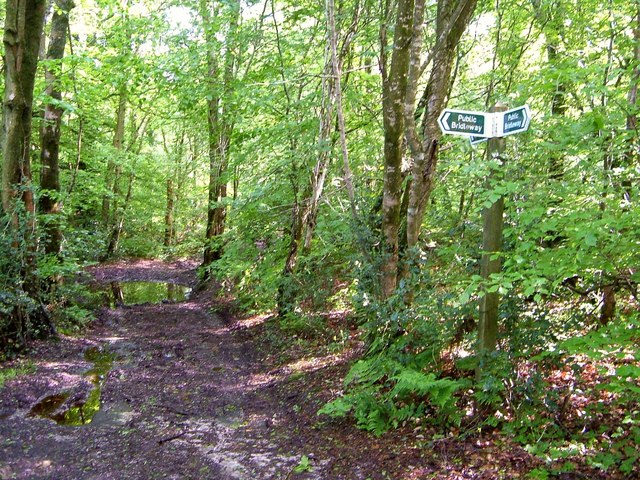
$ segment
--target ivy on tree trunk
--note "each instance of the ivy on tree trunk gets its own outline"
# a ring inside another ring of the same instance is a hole
[[[34,336],[43,336],[54,332],[47,314],[41,303],[39,281],[36,262],[36,232],[35,204],[32,180],[30,156],[31,150],[31,128],[34,86],[45,10],[45,0],[9,0],[6,5],[6,16],[3,41],[5,49],[5,88],[3,102],[3,129],[2,208],[9,221],[8,227],[20,269],[20,279],[21,287],[31,300],[31,306],[15,305],[9,321],[14,324],[10,334],[16,342],[21,343]]]

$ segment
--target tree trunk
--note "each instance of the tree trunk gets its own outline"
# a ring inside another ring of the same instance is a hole
[[[437,165],[438,144],[441,134],[437,121],[441,111],[445,107],[451,81],[451,73],[455,58],[455,50],[475,10],[476,0],[449,0],[438,2],[436,25],[436,42],[433,47],[431,55],[432,66],[428,81],[420,101],[420,106],[423,110],[420,137],[415,133],[415,112],[409,108],[405,109],[407,128],[407,136],[412,158],[412,180],[407,211],[407,247],[409,251],[417,245],[426,207],[432,191]],[[415,52],[411,63],[413,71],[421,66]],[[418,76],[411,74],[412,84],[408,93],[412,94]],[[414,42],[420,42],[421,30],[417,30],[414,36]],[[414,105],[414,98],[407,97],[407,105]]]
[[[383,203],[383,233],[385,249],[382,270],[382,294],[385,299],[395,291],[400,277],[406,274],[411,258],[405,257],[400,264],[400,253],[401,217],[406,214],[406,242],[402,245],[409,253],[417,245],[426,206],[432,190],[437,164],[438,141],[441,135],[437,120],[445,104],[451,81],[451,73],[455,57],[455,49],[475,10],[476,0],[444,0],[437,3],[436,39],[429,56],[429,61],[432,66],[428,81],[416,112],[415,101],[420,77],[425,66],[421,61],[425,0],[398,0],[393,53],[388,76],[384,60],[386,55],[381,53],[383,85],[383,116],[385,136],[385,161]],[[407,184],[406,211],[402,204],[402,186],[404,177],[400,167],[404,150],[403,133],[411,155],[411,177]],[[423,118],[419,132],[415,123],[421,114]],[[385,39],[386,31],[382,28],[381,39]]]
[[[605,285],[602,289],[602,305],[600,313],[599,320],[600,324],[604,326],[608,324],[615,317],[616,313],[616,285]]]
[[[628,148],[624,155],[623,163],[630,172],[638,162],[638,126],[637,115],[638,93],[638,84],[640,81],[640,4],[637,3],[636,20],[633,32],[634,47],[632,61],[634,66],[632,71],[628,95],[627,94],[628,113],[626,121],[626,128],[628,136]],[[623,183],[625,199],[630,203],[632,199],[631,191],[632,185],[630,180],[624,180]]]
[[[295,302],[297,288],[293,285],[295,269],[297,264],[299,247],[302,237],[302,225],[303,227],[302,215],[297,193],[292,212],[292,216],[288,254],[285,263],[278,288],[277,304],[279,317],[283,317],[290,313]]]
[[[413,19],[414,2],[410,0],[399,0],[398,2],[391,64],[387,74],[386,65],[382,61],[384,146],[384,168],[382,214],[382,231],[384,245],[381,284],[381,292],[384,299],[390,297],[396,289],[398,272],[400,216],[403,178],[402,161],[404,150],[403,138],[404,128],[404,105],[407,87]],[[381,40],[387,35],[384,24],[381,33]],[[381,47],[383,51],[388,47],[383,40]],[[382,52],[380,58],[385,59],[386,54]]]
[[[203,20],[207,45],[207,56],[211,95],[208,105],[208,128],[210,172],[209,179],[207,221],[203,261],[205,268],[220,259],[223,253],[221,237],[224,232],[226,217],[226,206],[224,202],[227,196],[227,171],[229,163],[229,152],[235,120],[235,115],[232,99],[234,91],[233,81],[236,75],[237,61],[236,53],[237,30],[239,26],[241,6],[239,0],[228,2],[229,14],[229,30],[226,34],[225,41],[224,68],[221,79],[219,78],[218,51],[216,44],[216,34],[211,13],[206,0],[200,0],[200,13]],[[222,92],[215,83],[222,81]]]
[[[60,253],[62,236],[59,217],[61,207],[60,198],[59,163],[60,130],[63,110],[57,103],[62,99],[58,84],[57,66],[52,69],[46,69],[45,76],[47,85],[45,93],[55,101],[45,104],[43,125],[41,131],[41,173],[40,177],[41,193],[38,204],[40,212],[48,216],[44,225],[44,249],[46,254],[58,255]],[[46,58],[50,61],[61,60],[64,55],[69,19],[69,12],[74,6],[72,0],[58,0],[53,14],[49,44]]]
[[[126,216],[126,212],[130,203],[132,192],[132,188],[135,176],[132,170],[128,176],[128,183],[127,192],[125,196],[124,201],[121,207],[119,207],[119,202],[113,206],[119,209],[113,212],[113,223],[110,229],[107,248],[106,252],[102,260],[106,260],[114,256],[118,249],[119,243],[124,227],[124,223]]]
[[[167,144],[164,132],[162,134],[165,153],[169,162],[169,166],[166,183],[166,200],[165,217],[164,246],[168,248],[174,245],[176,235],[174,222],[175,210],[181,183],[182,170],[181,166],[183,157],[185,137],[185,132],[181,131],[179,135],[175,149],[170,149]]]
[[[332,74],[335,85],[334,91],[335,97],[335,102],[343,163],[344,181],[349,196],[350,206],[353,221],[357,222],[357,211],[353,181],[351,169],[349,163],[345,122],[342,101],[342,91],[341,80],[342,60],[338,55],[338,37],[335,18],[335,9],[334,0],[327,0],[327,17],[330,51],[331,49],[331,56]]]
[[[342,100],[340,80],[342,65],[350,50],[350,39],[354,36],[359,24],[361,11],[359,1],[354,7],[351,24],[338,53],[338,33],[335,20],[335,8],[333,0],[327,0],[326,8],[327,22],[327,45],[324,72],[322,80],[322,104],[319,119],[320,125],[318,143],[319,148],[318,157],[312,176],[309,195],[306,204],[303,223],[304,241],[304,250],[309,250],[316,225],[320,199],[323,192],[331,156],[331,132],[333,121],[334,104],[339,111],[338,126],[340,132],[346,185],[348,190],[352,215],[355,219],[355,192],[349,167],[344,120],[342,113]]]
[[[605,170],[612,168],[623,168],[628,171],[632,171],[638,159],[637,146],[637,104],[638,84],[640,80],[640,4],[637,4],[635,24],[633,31],[633,52],[631,64],[633,66],[627,98],[628,112],[626,120],[627,140],[628,148],[620,157],[607,161],[605,156]],[[618,285],[614,284],[602,286],[602,306],[600,312],[599,321],[601,325],[607,325],[616,315],[616,296]],[[632,184],[630,180],[624,178],[620,184],[616,185],[617,189],[622,189],[622,196],[626,202],[632,202]],[[601,206],[604,210],[604,201]]]
[[[323,191],[329,167],[330,159],[330,149],[331,141],[330,137],[332,117],[332,103],[330,97],[334,82],[322,80],[327,85],[322,89],[326,92],[324,96],[325,102],[321,110],[320,117],[320,128],[318,140],[318,157],[312,175],[310,187],[311,192],[307,201],[306,210],[304,217],[304,250],[308,251],[311,247],[312,238],[315,231],[320,201]]]
[[[564,27],[564,18],[560,17],[560,13],[563,9],[556,9],[551,13],[544,10],[541,0],[531,0],[534,10],[536,20],[545,35],[545,48],[547,52],[547,60],[551,68],[555,68],[558,72],[562,72],[562,68],[559,64],[559,57],[558,52],[560,48],[560,40],[562,36]],[[559,73],[559,77],[551,101],[551,111],[552,115],[559,117],[565,116],[568,107],[566,103],[566,96],[569,88],[566,77],[562,78],[563,73]],[[549,157],[549,172],[550,178],[557,179],[561,179],[564,174],[564,159],[562,154],[557,152],[551,151]]]
[[[4,212],[10,219],[8,230],[19,257],[15,261],[24,266],[20,272],[22,287],[35,304],[34,311],[28,312],[16,306],[9,319],[15,340],[21,343],[36,334],[44,336],[54,332],[45,310],[41,305],[35,253],[36,247],[35,231],[36,227],[34,198],[33,194],[30,158],[33,93],[45,8],[44,0],[7,0],[4,33],[5,60],[5,87],[3,100],[3,124],[2,207]]]
[[[331,155],[331,132],[333,120],[333,91],[335,87],[334,77],[330,74],[332,70],[330,58],[331,54],[327,51],[327,57],[325,60],[325,74],[322,79],[322,103],[319,116],[318,153],[317,160],[312,173],[310,185],[310,194],[306,203],[306,209],[303,220],[304,226],[304,250],[308,251],[311,247],[312,238],[315,230],[320,202],[328,172]]]
[[[124,149],[124,133],[114,144],[118,151],[125,153],[132,153],[134,157],[128,176],[127,190],[123,200],[121,197],[122,193],[120,188],[120,184],[123,171],[123,167],[120,162],[116,162],[115,169],[114,185],[112,193],[113,199],[112,206],[112,210],[109,216],[110,220],[108,227],[108,243],[106,251],[101,261],[103,261],[112,257],[117,253],[119,243],[124,227],[127,212],[132,195],[132,189],[135,178],[136,164],[136,159],[142,148],[142,140],[148,124],[149,117],[146,114],[137,124],[135,112],[131,111],[129,123],[131,132],[129,144]]]
[[[113,224],[112,212],[117,211],[117,203],[120,192],[119,186],[122,169],[120,162],[112,156],[108,159],[107,170],[105,176],[105,187],[106,191],[103,196],[102,211],[102,220],[104,225],[108,228]],[[122,151],[124,143],[126,114],[127,110],[127,98],[126,87],[123,86],[120,91],[117,111],[116,116],[116,126],[112,144],[116,151]]]
[[[166,184],[166,199],[165,222],[164,243],[164,247],[170,248],[174,242],[175,231],[174,230],[174,211],[175,207],[174,203],[175,199],[175,195],[173,178],[169,177]]]
[[[76,139],[75,144],[76,142],[75,162],[73,164],[69,163],[71,171],[71,178],[68,185],[66,193],[67,198],[71,196],[75,190],[76,183],[79,170],[86,167],[82,159],[82,153],[84,130],[84,117],[83,113],[78,113],[78,123]],[[82,105],[78,97],[77,78],[77,72],[75,66],[71,71],[71,77],[73,82],[74,102],[78,107],[81,112],[82,110]],[[68,42],[70,54],[74,56],[73,42],[70,30],[68,30]]]

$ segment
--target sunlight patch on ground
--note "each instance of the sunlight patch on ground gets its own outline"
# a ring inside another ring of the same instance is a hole
[[[281,381],[285,379],[286,375],[274,375],[266,373],[259,373],[251,376],[246,385],[253,390],[256,390],[267,385]],[[243,387],[241,387],[237,390],[242,390]]]
[[[255,315],[247,318],[241,319],[236,322],[237,327],[244,328],[251,328],[263,324],[274,316],[271,314],[262,314],[260,315]]]
[[[125,337],[113,336],[109,337],[102,337],[101,340],[105,341],[103,342],[114,343],[126,340],[125,339]]]
[[[228,334],[230,329],[233,330],[243,330],[253,328],[263,324],[274,316],[270,314],[260,314],[237,320],[232,327],[226,326],[220,326],[216,328],[206,329],[202,331],[212,335],[219,336]],[[190,303],[183,303],[180,305],[187,305]],[[195,308],[199,305],[195,304]]]
[[[52,470],[53,462],[47,458],[42,460],[35,460],[31,461],[25,460],[22,462],[23,468],[21,478],[40,478],[45,475],[48,475]],[[16,478],[14,474],[11,473],[11,471],[0,465],[0,478]]]
[[[306,373],[316,371],[339,362],[343,358],[339,355],[329,355],[331,356],[321,357],[304,358],[290,364],[284,368],[287,369],[292,373]]]
[[[86,366],[86,362],[79,361],[71,362],[57,362],[54,361],[50,362],[44,362],[40,365],[48,370],[56,371],[73,369],[80,368]],[[75,378],[80,375],[69,374],[63,371],[61,374],[61,378]]]
[[[285,381],[290,375],[310,373],[335,365],[345,362],[348,358],[348,354],[333,354],[322,357],[317,357],[303,358],[275,370],[264,373],[259,373],[251,375],[245,386],[239,386],[238,389],[247,388],[254,390],[264,387],[271,384]]]
[[[181,302],[174,305],[179,306],[180,310],[185,310],[198,312],[202,309],[196,301],[192,301],[186,300],[188,301]]]
[[[203,329],[202,332],[203,334],[207,334],[215,336],[222,336],[226,334],[228,334],[228,328],[220,326],[221,327],[215,328]]]

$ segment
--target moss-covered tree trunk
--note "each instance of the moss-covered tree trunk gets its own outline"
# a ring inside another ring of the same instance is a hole
[[[431,71],[419,105],[419,113],[423,114],[419,132],[415,127],[414,94],[421,70],[420,55],[421,48],[414,48],[411,57],[411,68],[408,75],[410,80],[406,104],[405,116],[407,137],[412,159],[411,173],[412,177],[406,214],[407,219],[406,242],[409,250],[417,245],[428,200],[434,187],[434,179],[436,174],[438,146],[441,133],[437,122],[438,118],[446,104],[451,82],[451,74],[455,58],[455,52],[461,37],[470,21],[476,6],[476,0],[448,0],[438,2],[436,25],[436,39],[430,54],[431,62]],[[412,43],[421,45],[422,29],[417,27],[424,22],[424,13],[419,18],[417,11]]]
[[[416,111],[416,101],[418,86],[425,67],[422,57],[426,2],[422,0],[398,0],[392,57],[388,71],[385,63],[386,31],[384,25],[381,34],[382,41],[383,113],[385,139],[384,150],[385,163],[382,211],[383,217],[384,258],[382,268],[381,294],[386,298],[394,292],[411,259],[399,250],[406,248],[407,252],[417,245],[428,200],[433,189],[437,163],[438,143],[441,135],[437,120],[446,102],[451,83],[451,74],[457,46],[475,10],[476,0],[442,0],[437,3],[436,35],[428,57],[431,68],[428,79]],[[402,159],[408,145],[411,159],[410,178],[406,185],[403,199],[403,185],[406,174],[402,173]],[[402,225],[402,218],[406,218],[406,230]],[[419,128],[416,122],[422,117]]]
[[[386,64],[386,27],[383,23],[381,34],[382,43],[381,48],[383,91],[384,159],[383,197],[382,204],[382,232],[384,243],[381,283],[382,296],[386,298],[393,294],[397,285],[399,254],[399,236],[403,177],[402,162],[404,151],[404,113],[410,58],[414,4],[413,0],[399,0],[397,10],[392,54],[389,69]]]
[[[36,263],[36,223],[30,159],[31,147],[31,128],[34,85],[46,2],[42,0],[8,0],[6,6],[6,16],[3,41],[5,50],[5,88],[3,100],[3,125],[2,208],[9,221],[9,231],[17,257],[16,262],[21,265],[20,286],[32,301],[28,306],[16,306],[9,319],[8,334],[14,341],[21,343],[36,335],[43,336],[53,332],[45,310],[41,305]]]

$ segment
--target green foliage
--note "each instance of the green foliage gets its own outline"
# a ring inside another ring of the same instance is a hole
[[[210,4],[217,9],[206,26],[192,4],[99,3],[88,16],[79,4],[72,27],[73,54],[56,63],[41,64],[58,72],[64,113],[60,151],[63,253],[49,257],[25,244],[26,222],[11,230],[5,217],[0,238],[0,349],[5,356],[29,335],[29,315],[45,304],[60,332],[75,333],[90,321],[91,295],[76,278],[83,266],[104,256],[115,223],[123,222],[117,256],[200,256],[207,213],[211,147],[205,126],[210,114],[234,123],[223,180],[227,186],[225,232],[214,240],[224,255],[208,268],[246,311],[274,311],[280,292],[290,313],[278,320],[279,333],[310,339],[326,335],[326,320],[317,313],[335,308],[355,310],[368,351],[347,376],[344,395],[321,409],[332,416],[354,415],[359,426],[379,434],[412,418],[426,417],[444,427],[464,422],[472,404],[483,417],[474,424],[498,426],[551,463],[585,454],[599,468],[633,473],[637,461],[639,376],[637,303],[640,274],[637,130],[626,128],[639,108],[628,103],[638,64],[635,52],[636,5],[632,2],[480,2],[474,22],[460,43],[448,107],[483,111],[499,99],[513,106],[529,103],[533,116],[529,132],[507,137],[507,148],[501,158],[486,159],[485,146],[470,147],[465,138],[439,137],[438,164],[418,246],[400,258],[407,268],[395,295],[381,300],[380,273],[385,260],[381,229],[382,155],[381,78],[378,64],[381,14],[372,2],[342,2],[337,20],[339,31],[351,42],[343,62],[342,92],[349,158],[356,190],[356,219],[351,218],[336,132],[323,139],[318,133],[327,103],[326,43],[323,2],[275,2],[277,14],[246,10],[236,34],[229,38],[229,2]],[[481,211],[501,197],[505,198],[504,239],[501,272],[483,280],[478,271],[482,228]],[[498,350],[482,358],[475,356],[477,301],[489,291],[501,295]],[[326,153],[329,166],[311,246],[292,236],[295,215],[307,205],[315,166]],[[24,293],[25,258],[34,253],[45,296],[35,299]],[[114,138],[120,98],[126,98],[127,111],[121,149]],[[613,289],[617,302],[613,318],[601,320],[604,289]],[[228,48],[237,52],[237,63],[228,72],[233,78],[225,89],[223,57]],[[595,384],[579,384],[579,373],[588,365],[597,370]],[[530,478],[546,478],[559,472],[554,464],[530,472]],[[47,98],[42,74],[36,89],[36,112]],[[502,177],[488,186],[485,180],[491,167],[499,169]],[[282,273],[292,250],[298,255],[291,272]],[[427,22],[425,48],[433,42],[432,22]],[[209,51],[218,55],[215,71],[208,71]],[[209,112],[207,101],[223,96],[225,101]],[[429,3],[427,18],[435,18],[437,2]],[[571,406],[576,397],[587,398],[587,405]],[[474,382],[470,380],[479,364],[483,374]],[[170,217],[174,235],[165,242]],[[34,116],[34,132],[42,121]],[[240,3],[245,10],[256,2]]]
[[[300,336],[309,338],[320,337],[325,329],[325,325],[323,319],[319,316],[300,314],[291,312],[279,319],[279,325],[282,331],[289,335]]]
[[[293,472],[298,474],[312,471],[312,468],[310,460],[308,456],[307,455],[303,455],[300,460],[298,464],[294,468]]]
[[[540,380],[543,389],[536,397],[544,399],[544,405],[532,403],[524,409],[518,421],[510,424],[509,429],[519,441],[529,445],[529,451],[553,461],[560,460],[583,454],[586,450],[596,451],[595,455],[588,457],[588,463],[603,470],[615,469],[628,474],[632,472],[640,456],[637,448],[640,431],[640,406],[637,401],[640,390],[640,371],[636,364],[620,362],[637,360],[637,340],[638,316],[634,315],[629,321],[611,324],[578,337],[572,337],[560,342],[552,349],[541,353],[533,359],[541,365],[569,365],[575,376],[591,365],[609,365],[600,371],[593,372],[598,375],[597,381],[583,386],[581,381],[576,387],[576,396],[591,398],[576,424],[569,426],[557,420],[566,416],[567,403],[574,395],[563,391],[562,396]],[[533,411],[546,411],[548,416],[539,416],[536,421],[530,416]],[[602,419],[612,415],[615,420],[603,423]]]
[[[27,261],[29,247],[24,235],[26,225],[24,212],[16,211],[12,220],[6,216],[0,217],[0,228],[2,232],[0,236],[0,361],[11,356],[24,347],[26,341],[39,333],[31,326],[30,317],[37,309],[39,300],[26,292],[24,287],[23,270]]]
[[[387,359],[375,358],[366,360],[361,360],[354,364],[345,380],[345,387],[349,388],[348,393],[322,407],[318,413],[342,418],[349,413],[353,414],[359,427],[380,435],[388,429],[396,427],[408,420],[428,415],[434,423],[442,426],[449,425],[459,425],[462,416],[458,407],[456,393],[468,385],[468,381],[438,378],[433,374],[426,374]]]
[[[0,368],[0,389],[4,387],[5,383],[9,380],[22,375],[26,375],[30,374],[34,372],[36,368],[34,364],[28,361],[21,361],[16,366]]]

